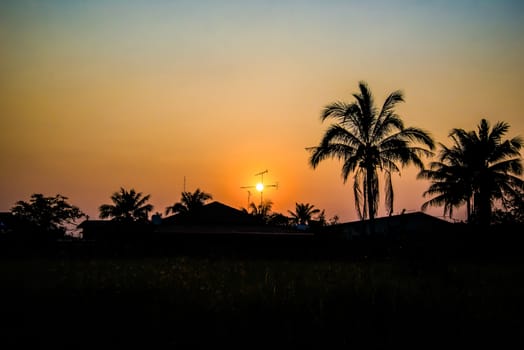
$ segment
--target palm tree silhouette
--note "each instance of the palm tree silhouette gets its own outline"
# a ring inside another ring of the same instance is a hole
[[[305,225],[309,224],[312,219],[312,216],[321,212],[320,210],[313,205],[308,203],[296,203],[296,207],[294,212],[288,210],[294,223],[298,224]]]
[[[133,189],[127,190],[122,187],[121,186],[120,191],[114,192],[111,198],[113,204],[104,204],[99,207],[99,218],[112,218],[117,221],[129,222],[144,221],[148,221],[148,213],[153,210],[153,206],[150,204],[146,204],[150,198],[150,194],[143,196],[141,192],[137,192]]]
[[[396,91],[390,94],[385,100],[380,110],[375,106],[372,94],[366,83],[362,81],[358,84],[360,92],[353,94],[355,101],[351,103],[338,101],[326,106],[321,115],[321,121],[332,118],[336,123],[331,125],[326,131],[318,146],[306,148],[311,154],[309,162],[312,167],[316,169],[320,162],[328,158],[335,158],[343,161],[341,174],[345,184],[349,175],[353,172],[353,189],[355,200],[355,205],[361,220],[369,218],[371,222],[371,230],[373,230],[373,220],[376,216],[379,200],[379,173],[384,174],[385,188],[385,202],[387,214],[391,214],[393,210],[394,193],[391,179],[391,173],[400,173],[400,166],[412,164],[423,170],[422,156],[431,156],[434,148],[434,143],[430,135],[421,129],[412,127],[405,127],[401,117],[395,113],[394,109],[397,103],[404,101],[402,91]]]
[[[470,200],[473,191],[469,182],[468,169],[463,163],[463,158],[460,154],[459,150],[453,151],[441,144],[442,150],[438,161],[430,163],[430,168],[420,171],[416,178],[429,180],[432,182],[428,190],[423,193],[424,197],[435,195],[433,198],[422,204],[421,210],[425,211],[430,206],[444,206],[444,216],[453,217],[453,210],[466,204],[467,221],[470,221],[471,208],[470,207]]]
[[[444,205],[444,215],[449,214],[451,218],[453,208],[467,204],[467,222],[475,221],[481,224],[487,225],[491,222],[492,205],[495,200],[505,200],[512,197],[518,197],[524,186],[524,181],[519,178],[523,171],[520,153],[520,149],[524,146],[524,142],[519,136],[503,142],[502,138],[509,129],[509,124],[502,122],[497,122],[490,131],[490,123],[483,118],[477,127],[477,131],[466,131],[462,129],[453,129],[449,135],[454,145],[449,148],[442,144],[438,161],[430,163],[430,168],[419,173],[419,178],[429,179],[431,184],[428,190],[424,192],[424,196],[436,195],[421,206],[424,211],[428,206],[437,206]]]
[[[203,207],[207,201],[212,199],[212,195],[208,193],[204,192],[197,188],[193,193],[189,192],[182,192],[180,202],[176,202],[171,206],[166,207],[166,215],[169,215],[171,213],[176,214],[180,214],[184,216],[189,216],[193,215],[199,211]]]
[[[258,218],[263,223],[267,222],[270,217],[273,203],[271,200],[265,200],[261,203],[257,205],[253,202],[250,203],[247,209],[246,208],[242,208],[242,212],[249,214]]]

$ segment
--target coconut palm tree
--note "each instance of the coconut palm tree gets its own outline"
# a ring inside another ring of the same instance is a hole
[[[321,161],[330,158],[335,158],[343,161],[341,174],[345,184],[349,175],[353,173],[353,190],[356,208],[361,219],[369,218],[372,223],[376,215],[379,201],[379,174],[384,175],[385,187],[385,200],[386,210],[389,215],[393,210],[394,195],[391,177],[392,173],[400,173],[400,167],[413,164],[419,168],[425,169],[421,157],[426,156],[431,156],[434,148],[434,143],[430,135],[422,129],[411,127],[405,127],[401,117],[395,113],[394,109],[397,104],[404,101],[402,91],[396,91],[387,96],[381,108],[376,108],[372,94],[367,84],[361,81],[359,85],[360,92],[353,94],[355,101],[350,103],[338,101],[326,106],[321,115],[321,121],[331,119],[335,121],[325,132],[318,146],[305,148],[311,153],[309,164],[315,169]]]
[[[193,215],[199,211],[206,203],[207,201],[212,199],[212,195],[208,193],[204,192],[197,188],[193,193],[189,192],[182,192],[180,202],[176,202],[171,206],[166,207],[166,215],[169,215],[171,213],[176,214],[180,214],[184,216],[188,216]]]
[[[294,212],[287,210],[291,216],[292,220],[295,224],[305,225],[309,224],[312,219],[313,215],[321,213],[321,211],[313,205],[308,203],[296,203],[296,207]]]
[[[150,204],[146,204],[150,198],[150,194],[143,196],[141,192],[136,192],[133,188],[128,191],[121,186],[120,191],[114,192],[111,198],[113,204],[104,204],[99,207],[99,218],[112,218],[116,221],[130,222],[143,221],[147,221],[149,212],[153,211],[153,206]]]
[[[509,124],[502,122],[497,122],[490,130],[490,123],[483,118],[477,127],[477,131],[466,131],[462,129],[453,129],[449,135],[454,145],[449,148],[441,144],[438,161],[431,163],[429,170],[419,172],[419,177],[431,180],[431,185],[424,195],[436,195],[422,205],[422,210],[431,205],[444,205],[444,214],[451,213],[451,208],[466,204],[468,222],[475,221],[486,225],[490,223],[493,203],[498,200],[503,202],[508,198],[518,196],[524,187],[524,182],[519,177],[523,172],[520,150],[524,145],[522,138],[518,137],[503,141],[502,139],[509,129]]]
[[[442,150],[439,161],[431,162],[429,169],[421,170],[417,176],[418,179],[430,180],[431,184],[428,189],[423,194],[424,197],[435,195],[434,197],[422,204],[421,208],[424,212],[430,206],[444,206],[444,216],[453,217],[453,210],[466,204],[467,208],[467,221],[470,221],[471,207],[470,199],[472,195],[472,189],[468,180],[467,168],[463,165],[460,157],[457,157],[458,154],[453,155],[451,150],[442,145]]]
[[[248,208],[242,208],[242,212],[249,214],[258,218],[261,222],[266,223],[270,217],[273,203],[271,200],[264,200],[263,202],[258,205],[257,205],[253,202],[250,203]]]

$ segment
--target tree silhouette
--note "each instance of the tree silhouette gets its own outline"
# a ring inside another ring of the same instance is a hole
[[[369,218],[372,222],[376,215],[379,201],[379,174],[383,174],[385,183],[385,200],[386,210],[389,215],[393,210],[394,193],[391,178],[392,173],[400,173],[400,167],[412,164],[423,170],[422,156],[431,156],[435,145],[429,134],[421,129],[412,127],[405,127],[401,117],[395,113],[394,109],[397,103],[404,101],[402,92],[396,91],[388,96],[379,110],[375,105],[372,94],[366,83],[361,81],[359,85],[360,92],[353,94],[355,101],[351,103],[337,101],[326,106],[321,115],[321,120],[332,119],[336,121],[325,132],[318,146],[305,148],[311,153],[309,163],[315,169],[320,162],[328,158],[335,158],[343,161],[341,174],[345,184],[349,175],[353,173],[353,188],[355,203],[360,219]]]
[[[292,220],[295,224],[308,225],[312,219],[313,215],[321,213],[320,209],[314,207],[316,206],[307,203],[296,203],[296,207],[294,212],[287,210],[291,216]]]
[[[18,201],[10,211],[20,223],[29,229],[44,232],[57,234],[59,236],[63,236],[66,232],[68,225],[74,225],[76,220],[86,215],[77,207],[68,203],[67,200],[68,198],[59,194],[53,197],[47,197],[42,194],[32,194],[29,202],[22,201]]]
[[[116,221],[127,222],[144,222],[148,220],[148,214],[153,210],[153,206],[150,204],[146,204],[150,198],[150,194],[143,196],[141,192],[137,192],[133,189],[127,190],[121,187],[119,192],[114,192],[111,198],[113,204],[104,204],[99,207],[99,218],[112,218]]]
[[[253,202],[250,203],[248,209],[242,207],[242,211],[256,217],[263,223],[267,223],[271,215],[271,213],[273,202],[270,200],[264,200],[262,203],[257,205]]]
[[[524,224],[524,188],[516,188],[515,195],[512,194],[502,200],[502,208],[498,208],[494,210],[492,218],[492,223],[497,223]]]
[[[420,171],[417,177],[420,179],[426,179],[431,181],[430,188],[423,193],[423,197],[431,196],[435,196],[421,205],[421,210],[426,211],[428,206],[444,206],[443,214],[453,218],[453,208],[459,208],[466,203],[467,220],[469,223],[471,214],[470,199],[473,191],[469,182],[468,169],[462,162],[461,157],[457,157],[459,153],[452,154],[449,149],[442,145],[443,149],[440,156],[440,161],[430,163],[430,168]]]
[[[467,204],[467,217],[468,223],[474,221],[487,226],[491,220],[492,206],[496,200],[506,201],[511,198],[517,198],[524,187],[524,182],[519,177],[523,172],[520,151],[524,143],[519,136],[503,142],[502,138],[509,129],[509,124],[502,122],[497,122],[490,130],[490,123],[483,118],[477,127],[477,131],[466,131],[462,129],[453,129],[448,136],[452,139],[453,145],[449,148],[440,143],[441,149],[438,160],[430,164],[430,168],[419,173],[419,178],[429,179],[431,184],[428,190],[424,192],[424,196],[436,195],[421,206],[424,211],[428,206],[437,206],[444,205],[444,213],[451,216],[453,207],[458,207]]]
[[[180,214],[184,216],[192,216],[198,213],[199,210],[205,205],[207,201],[212,199],[212,195],[204,192],[197,188],[193,193],[189,192],[182,192],[180,202],[176,202],[171,206],[166,207],[166,215],[169,215],[171,213],[176,214]]]

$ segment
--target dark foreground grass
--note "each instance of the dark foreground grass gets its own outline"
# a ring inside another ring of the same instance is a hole
[[[404,259],[305,259],[184,256],[113,257],[13,257],[0,260],[2,327],[0,331],[2,348],[44,346],[48,348],[85,348],[138,346],[144,348],[216,347],[255,348],[297,348],[302,347],[349,348],[353,345],[377,348],[396,346],[421,348],[490,345],[502,348],[512,343],[518,348],[524,345],[524,265],[521,260],[488,261],[456,260],[424,264]]]

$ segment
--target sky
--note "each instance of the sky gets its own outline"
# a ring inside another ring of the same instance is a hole
[[[298,203],[309,203],[325,211],[327,220],[337,215],[341,222],[358,220],[350,178],[345,185],[341,176],[341,162],[326,160],[315,169],[309,166],[307,147],[316,146],[330,123],[319,120],[322,108],[335,101],[352,102],[360,81],[366,81],[379,105],[389,93],[401,89],[406,101],[396,108],[406,125],[426,129],[436,141],[449,145],[448,134],[453,127],[474,130],[483,117],[492,123],[503,120],[511,125],[506,138],[524,134],[524,2],[503,0],[483,1],[290,1],[286,0],[240,1],[112,1],[50,1],[1,0],[0,11],[0,211],[9,211],[18,200],[29,200],[31,193],[62,194],[92,218],[97,218],[99,205],[109,203],[111,194],[122,187],[151,195],[154,212],[164,212],[166,207],[180,200],[181,192],[199,189],[212,195],[213,199],[239,209],[260,200],[260,192],[242,187],[256,185],[264,171],[263,181],[267,186],[262,197],[273,201],[273,211],[287,214]],[[394,213],[419,210],[429,183],[416,179],[417,168],[407,167],[392,179],[395,193]],[[426,213],[441,217],[443,208],[430,208]],[[378,215],[386,215],[382,199]],[[463,214],[459,209],[454,217],[460,219]]]

